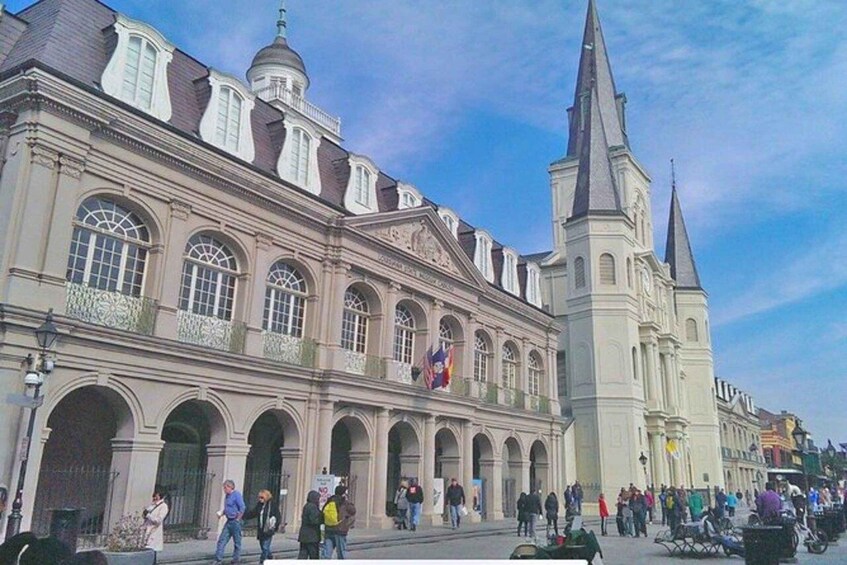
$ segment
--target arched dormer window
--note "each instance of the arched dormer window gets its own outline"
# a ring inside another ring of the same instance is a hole
[[[232,318],[237,276],[238,272],[236,259],[230,249],[211,235],[197,234],[190,239],[186,247],[179,309],[203,316],[228,320]]]
[[[520,291],[518,282],[517,269],[517,253],[509,249],[503,249],[503,262],[501,282],[502,287],[508,292],[515,295],[519,295]]]
[[[574,262],[574,274],[575,288],[580,289],[586,287],[585,266],[585,262],[583,257],[577,257]]]
[[[438,214],[449,230],[455,238],[458,238],[458,234],[459,218],[453,211],[445,207],[438,207]]]
[[[277,261],[271,268],[267,278],[263,325],[263,329],[271,332],[299,338],[303,336],[307,290],[304,278],[297,269],[282,261]]]
[[[527,263],[526,300],[531,304],[537,307],[542,307],[540,272],[539,267],[534,263]]]
[[[501,353],[502,360],[501,375],[501,383],[504,388],[514,388],[517,379],[518,359],[518,355],[515,347],[508,343],[503,345]]]
[[[699,342],[699,334],[696,320],[692,318],[688,318],[685,323],[686,340],[690,342]]]
[[[615,261],[614,258],[611,254],[605,253],[599,257],[599,279],[601,285],[616,285]]]
[[[530,355],[528,361],[528,393],[536,396],[540,394],[541,383],[543,379],[543,371],[541,359],[537,352],[533,351]]]
[[[485,232],[481,230],[475,231],[476,246],[475,244],[474,262],[482,275],[489,282],[494,282],[494,274],[491,261],[492,241],[491,237]]]
[[[344,200],[345,208],[355,214],[363,214],[377,212],[378,208],[376,189],[376,183],[379,172],[373,163],[365,157],[350,154],[348,158],[350,166],[350,176]]]
[[[409,309],[403,305],[398,305],[395,309],[394,360],[402,363],[411,364],[413,359],[414,344],[415,324],[414,317]]]
[[[478,382],[484,382],[488,380],[488,372],[490,353],[490,348],[486,337],[482,332],[476,331],[474,338],[474,380]]]
[[[318,171],[318,151],[321,141],[320,133],[308,120],[302,119],[293,113],[287,113],[284,121],[285,133],[285,140],[277,164],[277,174],[283,179],[304,189],[313,194],[319,195],[321,191],[321,180]]]
[[[254,105],[255,96],[251,93],[235,78],[210,69],[208,78],[211,89],[211,93],[208,104],[200,123],[199,131],[202,139],[248,162],[253,162],[255,155],[255,149],[252,132],[251,115]]]
[[[367,299],[358,289],[350,287],[345,291],[341,344],[342,348],[351,351],[362,354],[366,353],[369,315],[369,307]]]
[[[92,197],[85,200],[76,212],[67,270],[67,280],[72,283],[83,285],[100,290],[115,292],[134,297],[141,297],[150,242],[149,230],[137,215],[110,200],[99,197]]]
[[[420,206],[422,201],[422,197],[419,191],[414,187],[405,183],[398,183],[397,189],[398,193],[398,209],[403,209],[414,208]]]
[[[150,26],[118,14],[114,26],[114,30],[117,37],[115,48],[100,80],[103,91],[163,121],[170,120],[172,113],[167,74],[167,68],[172,59],[174,47],[160,34]]]

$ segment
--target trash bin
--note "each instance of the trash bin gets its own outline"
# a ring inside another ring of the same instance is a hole
[[[780,557],[784,559],[789,559],[794,557],[797,552],[797,546],[795,542],[799,541],[795,537],[795,526],[797,519],[791,515],[782,515],[780,519],[780,526],[782,530],[781,534],[780,545],[781,548]]]
[[[840,534],[840,523],[842,514],[836,510],[831,508],[825,508],[823,512],[823,523],[819,522],[819,527],[827,534],[828,541],[833,542],[837,541]]]
[[[76,553],[80,516],[83,509],[71,508],[64,508],[60,509],[50,509],[51,513],[49,535],[57,539],[66,545],[70,549],[72,553]]]
[[[783,547],[783,530],[782,526],[773,526],[757,525],[755,526],[747,526],[742,528],[746,565],[778,565]]]

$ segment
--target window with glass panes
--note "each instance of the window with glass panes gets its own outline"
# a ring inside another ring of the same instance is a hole
[[[394,356],[394,360],[403,363],[411,364],[413,356],[415,325],[414,317],[406,306],[402,305],[398,305],[395,310]]]
[[[306,292],[305,280],[298,270],[285,262],[279,261],[271,267],[267,279],[263,326],[265,330],[298,338],[302,338],[305,312]]]
[[[366,299],[360,291],[354,288],[350,288],[345,292],[343,317],[342,322],[342,331],[341,344],[344,349],[360,353],[365,353],[367,344],[368,318],[368,304]]]
[[[294,128],[292,132],[290,166],[291,164],[291,176],[294,182],[304,186],[308,184],[309,174],[309,158],[311,139],[307,133],[301,128]]]
[[[502,347],[502,374],[501,376],[502,386],[506,388],[514,388],[516,380],[517,370],[517,355],[513,347],[507,344]]]
[[[150,110],[152,103],[154,82],[158,51],[144,38],[137,36],[131,36],[128,43],[123,75],[122,94],[123,99],[145,110]]]
[[[540,385],[542,378],[542,370],[541,363],[537,354],[533,354],[529,356],[528,367],[528,392],[532,395],[538,395],[540,391]]]
[[[231,87],[221,86],[219,91],[218,108],[218,113],[216,127],[216,143],[220,146],[232,151],[237,151],[239,146],[240,137],[242,99]]]
[[[109,200],[93,197],[85,200],[76,212],[66,275],[68,281],[106,291],[116,292],[137,298],[142,293],[147,256],[150,243],[149,231],[137,215]]]
[[[180,302],[180,309],[200,315],[231,321],[232,316],[237,274],[237,265],[234,255],[225,245],[210,235],[198,234],[190,239],[186,248],[183,272]]]
[[[356,202],[364,206],[369,206],[370,198],[370,182],[371,174],[363,165],[357,165],[355,171],[355,198]]]
[[[479,333],[476,332],[474,342],[474,380],[480,382],[487,381],[488,369],[488,362],[490,354],[487,340]]]
[[[447,351],[453,346],[454,340],[454,336],[452,328],[445,320],[441,320],[439,324],[439,344],[444,347],[445,351]]]

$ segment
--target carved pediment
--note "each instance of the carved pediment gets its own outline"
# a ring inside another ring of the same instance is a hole
[[[371,233],[377,237],[396,247],[433,265],[442,270],[456,274],[460,274],[450,251],[444,247],[426,220],[422,219],[420,221],[403,224],[383,226]]]

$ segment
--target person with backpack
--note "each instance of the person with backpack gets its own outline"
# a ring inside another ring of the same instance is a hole
[[[319,559],[319,547],[321,536],[320,526],[323,522],[323,516],[319,507],[320,495],[317,491],[313,490],[307,494],[307,501],[302,510],[301,519],[301,523],[298,535],[298,541],[300,545],[298,556],[298,560],[313,559]]]
[[[327,500],[322,511],[325,529],[324,552],[323,559],[331,559],[335,548],[339,559],[345,559],[348,531],[354,525],[356,510],[355,506],[347,498],[347,486],[340,485],[335,488],[335,494]]]
[[[164,522],[169,512],[169,508],[166,502],[166,495],[163,488],[155,487],[152,497],[152,504],[146,507],[142,513],[144,521],[146,538],[147,538],[146,547],[154,551],[154,565],[159,552],[163,550],[164,543],[163,528]]]
[[[410,485],[407,491],[406,496],[410,506],[410,529],[415,532],[420,522],[421,511],[423,500],[423,489],[418,484],[416,479],[412,478],[410,481]]]
[[[274,535],[279,529],[281,520],[279,509],[276,504],[271,503],[272,496],[269,490],[263,489],[258,492],[258,501],[254,508],[246,512],[243,516],[243,520],[249,520],[257,517],[257,538],[259,542],[261,552],[260,561],[262,565],[266,559],[273,559],[271,548],[272,539]]]

